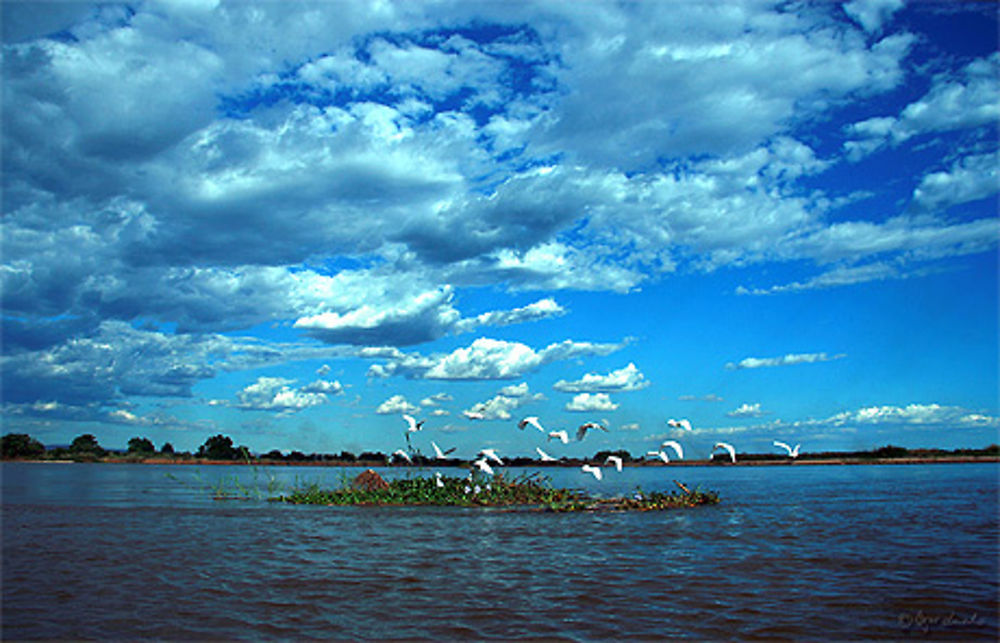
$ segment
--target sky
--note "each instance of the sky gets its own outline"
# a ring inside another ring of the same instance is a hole
[[[507,455],[581,456],[621,448],[640,455],[675,437],[692,457],[706,457],[720,440],[743,452],[775,452],[774,439],[812,451],[907,447],[982,447],[998,441],[998,134],[1000,74],[996,4],[883,0],[839,2],[229,2],[221,0],[2,3],[2,432],[23,432],[53,446],[90,432],[107,448],[123,448],[132,436],[192,451],[219,432],[259,454],[274,449],[318,454],[406,448],[404,412],[426,422],[412,445],[429,454],[432,442],[468,458],[485,446]],[[548,431],[601,421],[610,429],[564,445],[517,422],[534,415]],[[692,430],[669,426],[669,419],[688,419]]]

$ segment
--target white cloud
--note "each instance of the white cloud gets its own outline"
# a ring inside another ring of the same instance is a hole
[[[237,401],[236,407],[246,410],[257,410],[287,412],[295,412],[306,408],[323,404],[329,400],[324,392],[310,392],[303,389],[296,390],[288,385],[296,381],[275,377],[259,377],[257,381],[236,393]]]
[[[573,381],[560,380],[553,385],[554,389],[565,392],[599,392],[632,391],[644,389],[650,384],[634,363],[629,363],[627,366],[604,375],[593,373],[585,374],[581,379]]]
[[[451,395],[441,392],[425,398],[420,401],[420,405],[424,407],[437,407],[443,402],[454,400]]]
[[[952,165],[948,171],[936,172],[925,175],[913,193],[913,201],[916,207],[925,211],[944,211],[954,205],[984,198],[996,194],[1000,187],[998,180],[998,158],[995,153],[964,157]]]
[[[620,406],[612,401],[607,393],[579,393],[573,397],[571,401],[566,403],[565,408],[568,411],[580,412],[601,411],[611,411],[615,410]]]
[[[761,417],[767,414],[767,411],[762,410],[761,403],[753,403],[755,404],[744,403],[739,407],[727,413],[726,416],[734,418]]]
[[[471,318],[465,318],[456,324],[456,332],[467,332],[484,325],[493,326],[504,326],[540,320],[564,315],[566,311],[553,298],[545,298],[526,306],[509,310],[486,312]]]
[[[382,415],[395,414],[404,414],[402,413],[412,414],[419,411],[419,407],[408,402],[403,395],[398,394],[389,398],[377,407],[375,412]]]
[[[753,369],[767,367],[784,366],[811,363],[825,362],[844,358],[847,354],[837,354],[829,357],[826,352],[821,353],[791,354],[777,357],[763,358],[748,357],[743,359],[737,363],[726,363],[726,370],[734,370]]]
[[[512,385],[502,388],[498,394],[490,399],[476,404],[471,408],[463,412],[468,417],[475,417],[482,420],[510,420],[514,410],[531,402],[544,399],[543,394],[531,394],[527,382],[516,385]]]
[[[853,0],[843,5],[844,10],[851,18],[855,20],[868,32],[875,33],[881,30],[882,26],[892,15],[903,7],[903,0]]]
[[[338,395],[343,393],[344,388],[342,384],[336,380],[332,381],[319,379],[301,388],[301,391],[309,393],[322,393],[332,395]]]

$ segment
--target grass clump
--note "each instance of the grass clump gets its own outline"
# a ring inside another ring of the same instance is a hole
[[[714,492],[690,491],[682,487],[683,492],[645,492],[638,489],[633,496],[605,499],[594,498],[576,490],[552,487],[548,479],[536,473],[509,478],[500,473],[490,478],[474,477],[410,477],[389,482],[382,488],[361,488],[347,483],[336,489],[322,489],[316,483],[300,487],[272,499],[293,504],[396,506],[524,507],[529,509],[560,512],[583,511],[652,511],[719,503],[719,495]]]

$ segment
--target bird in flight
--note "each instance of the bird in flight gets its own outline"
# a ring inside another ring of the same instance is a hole
[[[797,458],[799,454],[800,444],[796,444],[794,448],[783,442],[779,441],[774,441],[773,444],[784,449],[788,452],[788,456],[792,458]]]
[[[541,425],[537,416],[528,416],[519,421],[518,428],[523,430],[528,424],[536,428],[539,432],[545,433],[545,429]]]
[[[674,450],[680,460],[684,458],[682,446],[676,441],[672,440],[667,440],[662,443],[660,447],[670,447]]]
[[[424,424],[424,421],[417,422],[413,417],[407,414],[403,414],[402,417],[407,423],[407,432],[410,433],[416,432],[422,429],[422,425]]]
[[[541,461],[545,462],[549,462],[556,461],[556,459],[549,455],[541,449],[537,447],[535,447],[536,452],[539,454]]]
[[[475,466],[481,471],[490,475],[494,475],[494,471],[487,462],[485,458],[481,458],[472,462],[472,464]]]
[[[610,455],[605,459],[605,464],[612,463],[615,467],[618,472],[622,472],[623,463],[622,458],[618,456],[614,455]]]
[[[409,463],[412,464],[412,460],[408,453],[401,449],[397,449],[399,450],[394,451],[392,455],[397,455],[404,459]]]
[[[581,466],[581,471],[592,474],[598,481],[602,480],[603,474],[600,468],[595,466],[585,464]]]
[[[502,466],[504,464],[501,458],[496,453],[495,449],[489,448],[485,448],[480,451],[478,455],[484,456],[484,461],[486,457],[493,460]]]
[[[582,441],[586,435],[587,431],[594,429],[599,429],[608,433],[608,429],[602,425],[596,422],[588,422],[579,426],[577,430],[576,437],[578,441]]]
[[[435,452],[437,459],[445,459],[447,455],[455,451],[457,449],[454,447],[449,449],[443,452],[437,444],[432,441],[431,444]]]
[[[564,430],[550,431],[548,435],[548,440],[555,438],[559,439],[563,444],[568,444],[569,440],[568,433]]]
[[[672,418],[667,420],[667,424],[672,427],[677,428],[681,428],[688,431],[692,431],[692,427],[689,421],[686,419],[677,420]]]
[[[669,464],[670,461],[668,456],[665,451],[659,450],[661,451],[649,451],[645,454],[648,456],[654,456],[660,458],[665,464]]]
[[[715,449],[722,448],[728,452],[733,463],[737,462],[736,461],[736,454],[735,450],[733,446],[727,443],[723,442],[717,442],[713,448],[713,455],[715,450]]]

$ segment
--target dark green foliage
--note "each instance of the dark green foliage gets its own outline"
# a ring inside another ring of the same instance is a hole
[[[155,448],[152,442],[146,438],[134,437],[129,440],[127,450],[129,454],[133,454],[150,455],[155,453]]]
[[[220,434],[209,438],[198,450],[197,455],[200,458],[204,458],[216,460],[235,460],[241,457],[240,451],[233,447],[233,443],[231,438]]]
[[[41,456],[45,451],[45,447],[37,440],[26,434],[18,434],[10,433],[0,438],[0,452],[3,458],[29,458]]]
[[[161,448],[161,453],[171,455],[175,453],[174,448],[171,443],[165,442]]]
[[[75,437],[69,448],[70,452],[75,455],[83,455],[102,456],[107,453],[99,444],[96,438],[91,434],[85,434]]]

